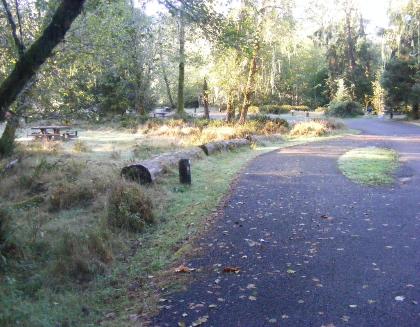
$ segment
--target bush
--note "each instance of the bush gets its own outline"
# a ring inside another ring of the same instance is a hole
[[[280,114],[284,114],[288,113],[293,110],[296,111],[308,111],[311,109],[307,106],[301,105],[294,105],[296,106],[290,105],[285,105],[271,104],[269,105],[264,105],[260,107],[262,113]]]
[[[88,184],[78,183],[76,184],[62,184],[52,191],[50,198],[50,206],[52,210],[57,210],[68,209],[79,206],[86,206],[94,199],[95,195],[95,191],[92,185]]]
[[[330,116],[343,117],[353,117],[364,114],[363,110],[362,105],[356,102],[352,101],[334,101],[329,104],[328,109],[325,113]]]
[[[268,134],[283,133],[288,131],[289,127],[289,123],[285,119],[277,118],[270,118],[269,116],[265,115],[256,115],[258,116],[250,117],[250,121],[254,121],[258,122],[258,123],[263,126],[258,126],[254,134]]]
[[[296,137],[300,136],[313,137],[323,136],[327,134],[328,132],[328,128],[322,122],[316,121],[308,121],[306,122],[301,122],[296,124],[293,128],[290,133],[290,135]]]
[[[120,124],[122,128],[135,129],[137,129],[139,123],[138,122],[136,118],[132,116],[126,115],[121,118]]]
[[[118,182],[111,190],[108,197],[107,206],[107,223],[111,226],[137,232],[142,231],[146,223],[151,223],[154,221],[153,216],[153,206],[151,201],[144,192],[139,185],[133,183],[123,182]]]
[[[249,106],[248,111],[249,114],[259,114],[260,112],[260,108],[257,106]]]
[[[315,119],[312,121],[319,122],[324,125],[327,129],[332,130],[342,129],[346,127],[342,121],[330,118],[326,119]]]

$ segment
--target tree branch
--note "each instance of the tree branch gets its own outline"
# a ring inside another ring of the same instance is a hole
[[[23,44],[19,38],[16,31],[17,28],[14,19],[10,10],[8,6],[8,4],[6,0],[1,0],[6,13],[6,16],[12,31],[12,35],[18,52],[20,59],[24,54],[25,48]]]
[[[17,62],[13,70],[0,86],[0,121],[4,120],[7,109],[12,104],[28,82],[36,73],[40,67],[50,56],[55,46],[63,40],[72,23],[81,12],[85,0],[63,0],[52,17],[51,21],[42,34],[23,55]],[[6,0],[2,0],[4,5]]]

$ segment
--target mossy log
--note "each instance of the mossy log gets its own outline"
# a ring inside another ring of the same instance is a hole
[[[165,153],[154,157],[148,160],[146,160],[123,167],[121,172],[121,176],[129,180],[135,181],[141,184],[149,184],[154,182],[156,178],[162,175],[167,171],[169,167],[178,165],[179,161],[182,159],[194,159],[201,158],[203,154],[210,155],[216,152],[229,151],[239,147],[250,146],[251,142],[246,139],[235,139],[233,140],[212,142],[193,149]]]
[[[180,159],[194,159],[199,158],[203,156],[203,151],[199,148],[194,148],[194,149],[165,153],[154,157],[148,160],[146,160],[136,163],[127,166],[122,169],[121,174],[124,178],[135,181],[141,184],[149,184],[154,182],[156,178],[163,174],[167,171],[169,167],[178,165]]]
[[[250,146],[251,142],[249,140],[245,139],[234,139],[232,140],[222,141],[212,142],[205,144],[201,145],[200,147],[204,152],[206,155],[210,155],[216,152],[228,151],[237,148],[246,146]]]

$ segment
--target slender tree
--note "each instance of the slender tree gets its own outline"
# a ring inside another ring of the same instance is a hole
[[[204,114],[204,118],[206,119],[210,119],[209,106],[209,90],[207,80],[208,79],[204,78],[203,89],[203,95],[202,93],[203,98]]]
[[[179,35],[179,61],[178,84],[178,91],[177,108],[177,112],[181,115],[185,113],[184,104],[184,95],[185,73],[185,22],[184,11],[182,6],[178,13]]]
[[[267,1],[263,1],[262,7],[257,13],[257,29],[252,50],[252,56],[249,65],[248,75],[247,82],[244,93],[243,98],[243,103],[241,109],[239,123],[241,124],[245,123],[247,117],[248,109],[251,104],[252,96],[255,90],[255,81],[257,70],[257,62],[259,54],[261,47],[263,26],[267,7],[266,8]]]

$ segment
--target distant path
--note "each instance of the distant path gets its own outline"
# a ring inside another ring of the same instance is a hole
[[[153,326],[176,326],[183,321],[188,326],[199,318],[208,315],[208,321],[202,326],[282,326],[310,327],[354,326],[391,327],[420,326],[420,128],[409,124],[371,119],[357,119],[347,121],[350,127],[362,130],[364,134],[284,149],[263,155],[254,160],[243,173],[214,229],[201,240],[202,255],[187,264],[203,270],[196,274],[197,279],[184,292],[163,296],[169,300],[161,304],[165,307],[153,322]],[[348,149],[370,145],[390,147],[399,152],[403,163],[393,187],[365,187],[348,181],[337,169],[337,158]],[[240,274],[222,273],[223,267],[240,267]]]

